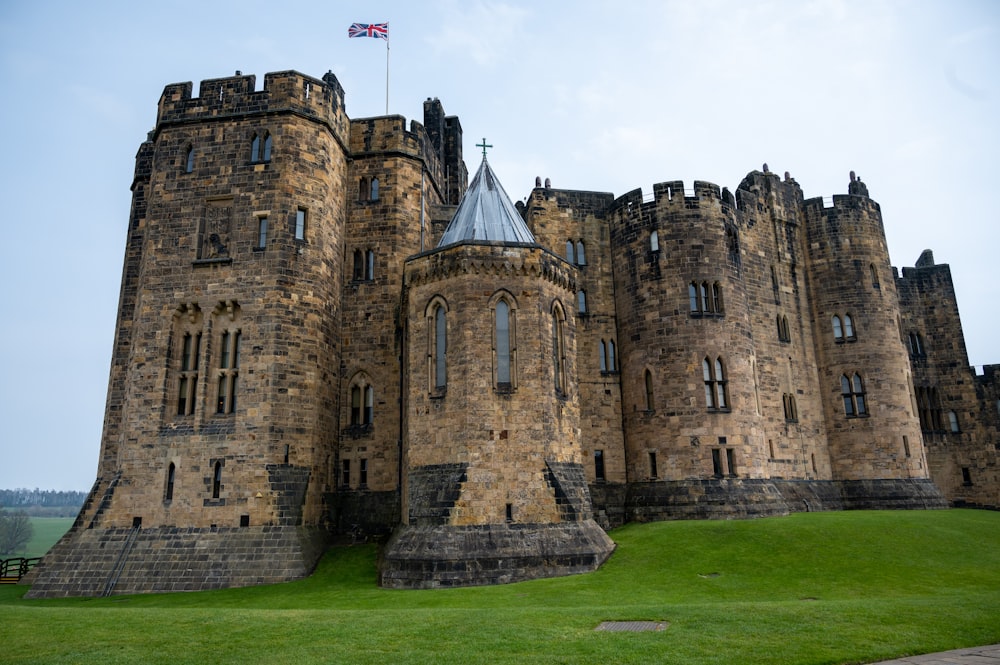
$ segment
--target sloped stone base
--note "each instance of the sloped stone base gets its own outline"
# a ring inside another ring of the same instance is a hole
[[[648,521],[686,519],[740,519],[781,515],[798,512],[863,509],[945,509],[950,505],[930,479],[882,479],[847,481],[756,479],[734,478],[633,483],[627,486],[624,495],[625,504],[623,514],[626,521]],[[606,500],[622,494],[598,490],[593,494]],[[604,506],[605,514],[614,514],[614,506]]]
[[[839,481],[846,509],[937,509],[946,508],[950,505],[936,485],[929,479],[879,479],[873,480]]]
[[[626,498],[626,516],[629,521],[642,522],[681,519],[741,519],[788,514],[790,510],[784,496],[770,479],[723,479],[671,481],[634,483],[629,486]]]
[[[380,585],[385,587],[419,589],[508,583],[538,578],[562,576],[593,571],[603,563],[615,548],[614,543],[593,520],[552,524],[509,524],[470,526],[400,526],[387,544],[380,566]]]
[[[33,573],[28,598],[37,598],[114,595],[155,592],[190,591],[276,583],[302,578],[311,573],[326,547],[327,534],[320,529],[291,526],[259,526],[255,527],[195,528],[158,527],[137,530],[130,549],[122,561],[132,529],[81,529],[69,533],[46,556]],[[115,580],[116,566],[120,566],[120,572]]]

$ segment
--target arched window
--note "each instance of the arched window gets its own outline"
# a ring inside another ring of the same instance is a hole
[[[795,422],[798,420],[797,415],[797,407],[794,395],[790,394],[783,394],[783,403],[785,420],[789,422]]]
[[[251,145],[251,162],[254,163],[260,161],[260,157],[261,139],[258,134],[254,133],[252,138]]]
[[[174,337],[175,351],[173,357],[177,359],[171,362],[170,369],[177,372],[176,416],[188,416],[195,413],[195,400],[198,390],[203,317],[201,310],[196,304],[186,304],[179,307],[174,314]]]
[[[359,201],[364,201],[368,199],[370,192],[370,188],[369,179],[365,177],[361,177],[359,180],[359,191],[358,195]]]
[[[587,308],[586,291],[580,290],[577,294],[578,308],[578,312],[582,314],[587,313]]]
[[[367,250],[365,254],[365,279],[370,281],[374,279],[374,250]]]
[[[713,361],[707,357],[703,359],[703,377],[705,388],[706,406],[712,410],[723,410],[728,409],[728,396],[724,366],[720,357]]]
[[[272,146],[272,138],[269,133],[265,133],[265,136],[263,144],[263,148],[262,161],[269,162],[271,158]]]
[[[869,264],[870,271],[873,288],[880,288],[880,284],[877,270],[874,264]]]
[[[566,243],[566,259],[570,264],[575,264],[575,248],[574,244],[572,240],[568,240]]]
[[[646,369],[644,374],[646,411],[654,411],[653,381],[651,373],[649,369]]]
[[[917,358],[926,356],[922,337],[918,332],[911,332],[909,335],[910,356]]]
[[[367,379],[362,375],[353,381],[350,391],[350,402],[351,406],[350,417],[350,425],[353,427],[362,427],[371,425],[373,421],[373,387],[367,383]]]
[[[212,485],[212,498],[216,499],[220,498],[222,474],[222,466],[221,461],[216,461],[214,465]]]
[[[607,351],[606,342],[602,339],[599,343],[599,358],[600,370],[602,373],[607,372]]]
[[[722,314],[722,290],[719,282],[710,283],[706,281],[700,283],[696,282],[689,283],[688,288],[689,303],[691,314],[697,316],[718,314]]]
[[[845,314],[843,319],[844,335],[846,339],[851,340],[855,339],[855,333],[852,318],[850,314]]]
[[[959,423],[957,413],[953,410],[948,412],[949,424],[950,431],[953,433],[959,433],[960,431]]]
[[[235,413],[237,401],[236,394],[239,368],[241,331],[237,329],[224,329],[221,335],[220,344],[216,413],[221,415]]]
[[[350,425],[353,426],[360,426],[362,423],[362,389],[360,385],[356,385],[351,388],[351,402]]]
[[[584,244],[582,240],[578,240],[576,243],[576,264],[580,266],[586,265],[585,251]]]
[[[568,393],[565,373],[566,368],[564,329],[564,315],[560,306],[558,304],[553,307],[552,315],[553,337],[553,354],[554,384],[557,394],[564,394]]]
[[[164,501],[171,501],[173,496],[175,477],[175,467],[174,463],[170,463],[167,471],[166,484],[164,496]]]
[[[353,254],[353,280],[360,281],[364,279],[365,271],[365,261],[363,252],[359,249],[356,249]]]
[[[516,387],[516,337],[514,312],[506,297],[502,296],[494,303],[494,372],[496,388],[501,391],[510,391]]]
[[[434,319],[433,370],[434,378],[432,386],[439,390],[444,389],[447,384],[447,325],[445,308],[441,305],[437,305],[434,309]]]
[[[790,332],[786,315],[778,315],[777,318],[778,335],[779,341],[786,342],[790,342]]]
[[[615,343],[613,340],[609,340],[608,345],[608,371],[613,372],[617,371],[616,350]]]
[[[193,146],[188,145],[185,162],[185,172],[190,174],[193,170],[194,162],[194,151]]]
[[[658,231],[654,230],[650,232],[650,247],[651,251],[655,252],[659,251]]]
[[[844,336],[843,331],[841,320],[837,314],[832,317],[832,324],[835,341],[843,341]]]
[[[858,373],[854,373],[850,379],[847,375],[842,375],[841,379],[842,397],[844,402],[845,414],[849,417],[861,416],[868,415],[864,388],[862,379]]]
[[[370,193],[370,200],[375,201],[379,200],[379,182],[378,178],[372,178],[371,182]]]

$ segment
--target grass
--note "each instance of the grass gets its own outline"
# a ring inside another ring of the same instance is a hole
[[[31,557],[37,557],[42,556],[62,537],[72,524],[75,518],[47,517],[30,517],[33,528],[33,534],[23,554],[19,552],[18,556]]]
[[[0,662],[15,663],[685,663],[831,664],[868,662],[905,655],[1000,642],[1000,513],[968,510],[942,511],[813,513],[750,521],[674,522],[627,526],[611,533],[619,548],[600,571],[586,575],[500,586],[430,591],[391,591],[375,586],[375,548],[369,545],[332,550],[309,579],[273,586],[184,594],[34,601],[23,600],[24,587],[0,587]],[[644,620],[669,621],[667,630],[655,633],[597,633],[592,629],[602,620]]]

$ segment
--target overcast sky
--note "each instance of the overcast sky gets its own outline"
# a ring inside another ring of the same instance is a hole
[[[539,175],[560,188],[623,192],[669,180],[706,180],[735,190],[746,173],[766,163],[778,175],[788,170],[810,197],[847,193],[848,171],[855,170],[881,205],[893,266],[912,266],[923,249],[933,248],[937,262],[952,265],[971,364],[1000,363],[1000,350],[991,335],[1000,328],[997,182],[1000,170],[1000,2],[867,0],[574,2],[447,0],[420,2],[262,2],[60,2],[5,0],[0,5],[0,151],[0,194],[8,212],[0,275],[5,293],[0,323],[0,486],[89,490],[96,472],[136,149],[155,122],[156,105],[165,84],[202,79],[255,73],[259,89],[267,72],[292,69],[317,77],[332,69],[343,85],[351,118],[385,114],[386,45],[382,40],[346,38],[351,22],[389,22],[389,112],[421,121],[423,99],[439,96],[447,113],[460,116],[470,172],[478,166],[477,142],[484,136],[493,146],[489,160],[511,198],[522,199]]]

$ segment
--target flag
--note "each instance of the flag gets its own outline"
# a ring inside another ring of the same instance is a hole
[[[384,40],[388,40],[388,23],[367,24],[359,23],[353,23],[348,30],[348,34],[349,38],[362,37],[366,37],[379,38]]]

